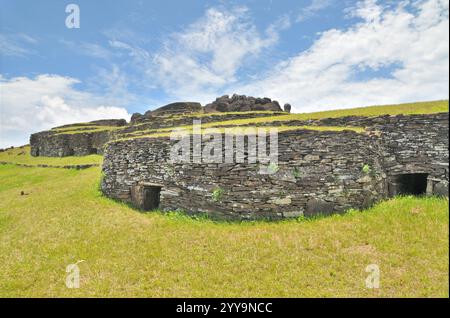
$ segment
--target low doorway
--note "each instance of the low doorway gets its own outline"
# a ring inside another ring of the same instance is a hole
[[[390,196],[401,195],[422,195],[426,194],[428,174],[426,173],[409,173],[407,174],[403,174],[397,175],[392,177],[392,181],[389,185],[389,192]]]
[[[159,207],[160,199],[160,195],[161,187],[157,186],[149,186],[145,185],[143,188],[143,210],[148,211],[154,210],[158,208]]]
[[[140,184],[134,185],[131,189],[131,201],[134,206],[142,210],[146,211],[150,211],[155,210],[159,208],[160,200],[160,193],[162,188],[160,185],[150,184]]]

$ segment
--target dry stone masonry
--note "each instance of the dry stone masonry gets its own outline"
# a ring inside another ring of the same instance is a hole
[[[257,98],[240,95],[226,95],[205,106],[192,102],[173,103],[142,114],[134,113],[129,124],[124,120],[105,120],[65,126],[31,135],[30,142],[32,156],[59,156],[104,154],[102,190],[108,197],[128,202],[145,211],[157,209],[164,211],[180,210],[190,214],[206,214],[215,219],[246,220],[251,219],[277,219],[324,214],[341,213],[352,208],[364,208],[380,200],[400,194],[448,195],[449,167],[449,126],[448,113],[368,117],[358,116],[302,120],[291,120],[288,116],[255,124],[259,126],[293,127],[289,130],[281,130],[278,135],[278,161],[271,174],[262,174],[261,169],[266,163],[249,161],[248,136],[244,139],[243,148],[233,147],[233,157],[244,155],[244,162],[216,163],[197,161],[191,153],[188,162],[172,162],[170,157],[174,144],[178,142],[167,137],[149,137],[147,132],[174,127],[192,125],[193,120],[201,120],[202,124],[227,121],[242,119],[285,115],[291,111],[291,104],[285,104],[282,110],[278,102],[267,98]],[[303,126],[363,127],[358,130],[345,129],[340,131],[308,130]],[[209,141],[197,135],[201,142],[197,147],[204,150]],[[187,142],[193,147],[194,135]],[[272,140],[267,138],[267,150]],[[256,126],[250,120],[247,126]],[[226,156],[223,147],[220,156]],[[223,142],[225,135],[219,136]]]
[[[399,194],[427,194],[446,195],[448,191],[448,139],[448,113],[425,115],[333,118],[307,122],[314,125],[366,126],[366,133],[359,133],[349,130],[335,131],[292,130],[278,133],[278,164],[274,174],[260,174],[260,163],[172,163],[169,159],[171,149],[175,142],[167,137],[112,141],[106,146],[103,168],[102,190],[109,197],[129,202],[143,210],[159,209],[165,211],[181,210],[191,214],[204,213],[213,218],[238,220],[257,219],[275,219],[322,214],[340,213],[351,208],[364,208],[382,199]]]
[[[58,127],[54,129],[33,134],[30,136],[31,156],[63,157],[68,156],[82,156],[90,154],[102,154],[104,145],[109,141],[123,137],[127,137],[127,134],[152,129],[167,128],[186,125],[191,125],[193,120],[202,120],[203,123],[268,116],[273,116],[287,114],[280,109],[279,103],[268,98],[257,98],[240,95],[234,95],[230,98],[226,95],[219,98],[214,102],[203,107],[197,102],[178,102],[169,104],[154,110],[148,111],[143,114],[133,113],[129,124],[123,119],[100,120],[87,123],[75,124]],[[248,111],[266,111],[272,112],[244,113]],[[220,114],[224,112],[238,112],[226,115]]]

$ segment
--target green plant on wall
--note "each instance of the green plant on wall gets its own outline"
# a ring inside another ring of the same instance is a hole
[[[301,177],[301,173],[300,169],[299,169],[296,167],[294,167],[293,172],[293,176],[297,179]]]
[[[273,174],[277,172],[278,172],[279,168],[278,164],[274,163],[270,163],[267,168],[267,172],[271,174]]]
[[[175,172],[175,168],[172,166],[167,166],[166,169],[168,175],[170,176],[174,176]]]
[[[224,191],[223,189],[219,187],[219,188],[214,189],[211,195],[213,201],[218,202],[220,201],[223,195]]]
[[[362,172],[365,174],[370,174],[372,170],[370,166],[371,165],[365,164],[364,164],[362,168]]]

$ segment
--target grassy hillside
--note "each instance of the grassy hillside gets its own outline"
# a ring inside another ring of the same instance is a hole
[[[282,115],[273,112],[261,111],[252,113],[265,113],[267,114],[274,113],[274,116],[228,120],[216,121],[202,124],[202,128],[218,128],[234,126],[254,125],[255,127],[259,124],[274,122],[300,120],[304,120],[330,118],[349,116],[362,116],[367,117],[385,115],[396,115],[427,114],[445,112],[449,112],[449,103],[447,99],[441,101],[437,101],[410,103],[395,105],[389,105],[362,107],[309,113],[297,113]],[[157,137],[168,136],[175,127],[141,130],[125,134],[119,139],[123,139],[139,137]],[[328,131],[352,130],[358,132],[363,132],[365,127],[348,127],[318,126],[277,126],[278,131],[295,130],[300,129]],[[182,115],[188,117],[196,117],[211,116],[211,113],[201,114],[194,114]],[[228,113],[214,113],[214,116],[220,117],[224,117],[228,114],[236,114],[236,112]],[[188,130],[193,126],[181,126],[180,128]],[[164,120],[172,120],[181,116],[175,116]],[[242,112],[247,114],[248,112]]]
[[[94,154],[86,156],[79,157],[75,156],[71,156],[59,158],[60,157],[32,157],[30,154],[30,146],[25,146],[16,148],[9,149],[0,153],[0,162],[5,162],[18,164],[37,165],[45,165],[56,166],[73,165],[96,164],[101,164],[103,160],[103,156]]]
[[[244,119],[240,119],[229,121],[224,121],[216,123],[211,123],[212,126],[243,125],[280,121],[303,120],[316,119],[333,118],[349,116],[359,116],[368,117],[386,115],[398,115],[402,114],[406,115],[419,114],[427,114],[445,112],[449,112],[449,102],[448,101],[440,101],[426,102],[392,105],[374,106],[326,111],[309,113],[295,113],[284,115],[271,116],[256,118]]]
[[[349,116],[363,116],[367,117],[384,115],[415,114],[429,114],[449,111],[449,103],[447,99],[440,101],[435,101],[411,103],[392,105],[373,106],[344,109],[307,113],[298,113],[288,114],[280,112],[263,111],[247,112],[201,113],[196,113],[180,115],[172,115],[168,117],[164,117],[157,119],[164,121],[171,121],[185,117],[200,117],[212,116],[217,117],[216,121],[202,125],[206,128],[229,126],[234,126],[264,123],[283,121],[331,118]],[[119,133],[126,127],[120,126],[102,126],[89,123],[80,123],[71,125],[53,128],[52,131],[57,135],[62,135],[106,131],[114,131]],[[226,120],[226,115],[243,114],[260,114],[263,113],[269,115],[264,117],[242,119],[230,120]],[[157,129],[150,129],[144,132],[152,137],[166,136],[168,131],[172,130],[174,127]],[[317,127],[310,126],[306,126],[301,129],[308,129],[317,130]],[[347,129],[363,129],[356,127],[347,127]],[[328,127],[328,130],[332,130],[337,127]],[[122,137],[132,137],[126,134]],[[134,126],[146,125],[141,123]],[[144,131],[139,131],[136,133],[141,133]],[[224,120],[220,120],[222,116]]]
[[[27,296],[151,296],[193,296],[224,297],[277,296],[304,297],[319,296],[404,297],[423,296],[448,297],[449,279],[449,222],[448,203],[447,199],[405,197],[387,201],[367,211],[313,220],[297,220],[274,223],[261,222],[239,223],[216,223],[206,220],[195,220],[175,214],[163,215],[156,213],[143,214],[102,196],[98,189],[100,168],[90,168],[82,171],[50,168],[27,168],[0,164],[0,297]],[[81,285],[79,289],[65,288],[66,266],[80,260]],[[379,289],[365,289],[366,267],[370,264],[377,264],[381,271],[381,285]],[[19,195],[22,190],[28,195]]]

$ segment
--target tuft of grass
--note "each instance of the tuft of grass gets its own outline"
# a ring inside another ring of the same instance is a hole
[[[26,168],[3,164],[0,172],[0,297],[276,297],[449,297],[449,200],[433,197],[401,197],[383,202],[366,211],[351,211],[343,215],[276,222],[216,222],[206,219],[185,217],[181,214],[140,213],[124,204],[103,197],[97,186],[101,173],[99,168],[76,170],[44,168]],[[80,262],[80,289],[69,289],[65,286],[66,266]],[[365,288],[366,267],[374,263],[380,267],[380,289]]]
[[[213,201],[218,202],[220,201],[224,193],[224,191],[223,189],[219,187],[220,188],[213,189],[215,190],[211,193],[211,197]]]
[[[97,164],[99,165],[102,164],[103,156],[95,154],[84,156],[53,157],[41,157],[43,156],[34,157],[30,155],[30,146],[26,145],[28,146],[24,146],[6,150],[7,151],[0,152],[0,162],[5,162],[14,164],[39,165],[59,166],[72,165]]]

